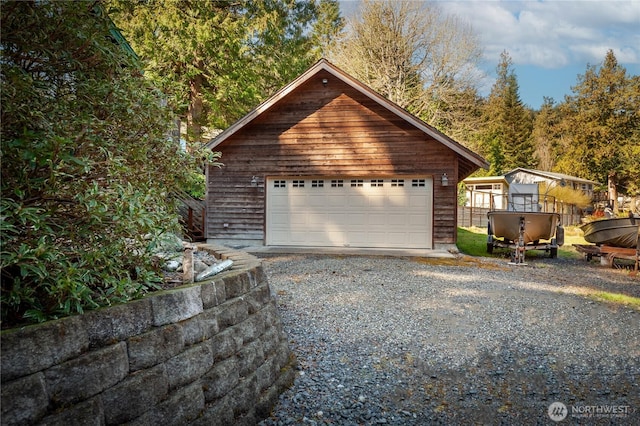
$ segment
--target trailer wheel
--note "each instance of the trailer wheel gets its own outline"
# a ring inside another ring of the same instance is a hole
[[[556,229],[556,237],[557,245],[559,246],[563,246],[564,244],[564,238],[565,234],[564,229],[562,225],[558,225]]]

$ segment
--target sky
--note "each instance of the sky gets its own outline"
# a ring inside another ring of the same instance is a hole
[[[495,79],[497,66],[502,52],[507,51],[513,62],[513,68],[518,80],[520,97],[523,103],[537,110],[547,96],[558,102],[563,102],[565,95],[572,95],[572,87],[578,83],[578,75],[584,75],[588,65],[601,65],[608,50],[612,49],[618,61],[627,71],[627,75],[640,75],[640,0],[540,0],[536,1],[496,0],[436,0],[443,12],[454,15],[472,26],[479,38],[483,51],[483,58],[480,68],[486,77],[477,83],[482,96],[487,96]],[[350,17],[358,8],[359,0],[344,0],[340,2],[343,16]]]

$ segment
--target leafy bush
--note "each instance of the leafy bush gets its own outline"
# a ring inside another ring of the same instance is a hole
[[[169,231],[179,231],[176,213],[168,194],[189,182],[191,174],[202,166],[202,154],[188,155],[168,138],[171,121],[156,91],[149,86],[137,68],[135,58],[114,36],[113,24],[90,2],[42,2],[5,2],[2,7],[1,140],[2,171],[0,215],[2,286],[2,328],[28,321],[41,321],[135,298],[154,288],[161,278],[151,261],[149,242],[156,235]]]
[[[190,174],[190,175],[186,183],[185,190],[188,194],[195,198],[200,199],[204,199],[206,195],[206,179],[204,173],[194,172]]]

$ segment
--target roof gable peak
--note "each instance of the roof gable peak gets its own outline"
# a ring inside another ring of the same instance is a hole
[[[487,161],[477,154],[437,130],[425,122],[411,114],[403,108],[384,97],[369,87],[340,69],[325,58],[321,58],[298,77],[282,88],[272,96],[263,102],[235,123],[219,134],[204,146],[209,149],[213,149],[248,124],[261,115],[314,76],[320,71],[324,70],[385,108],[395,114],[415,127],[479,167],[487,169],[489,165]]]

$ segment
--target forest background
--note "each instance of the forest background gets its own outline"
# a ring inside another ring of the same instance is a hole
[[[210,2],[206,5],[193,4],[185,9],[182,2],[148,1],[135,6],[118,1],[111,2],[111,15],[144,63],[149,76],[165,93],[171,92],[175,113],[188,123],[187,142],[201,143],[201,128],[224,129],[303,71],[320,57],[324,57],[410,112],[482,155],[491,163],[491,169],[480,174],[499,175],[517,167],[559,172],[596,181],[626,195],[640,196],[640,76],[628,75],[610,49],[599,65],[585,64],[585,73],[578,76],[571,95],[558,101],[547,97],[539,110],[530,109],[520,100],[518,80],[508,51],[503,51],[496,72],[496,81],[487,97],[480,96],[477,66],[483,49],[473,28],[455,16],[442,12],[436,2],[395,1],[363,1],[357,14],[350,20],[343,19],[338,1],[279,1],[259,0],[244,8],[242,2]]]
[[[539,110],[530,109],[520,100],[518,82],[508,51],[502,53],[491,92],[486,98],[478,94],[479,77],[475,72],[482,48],[472,27],[439,9],[437,3],[386,0],[361,2],[361,10],[353,20],[344,20],[337,0],[111,0],[75,2],[41,0],[37,2],[2,1],[1,146],[2,173],[0,207],[2,327],[63,316],[136,298],[154,290],[162,276],[151,256],[157,236],[180,230],[170,193],[202,184],[202,163],[215,163],[220,154],[200,150],[211,135],[229,126],[323,56],[403,108],[490,160],[491,170],[479,172],[496,176],[518,166],[560,172],[597,181],[629,196],[640,196],[640,76],[628,75],[610,50],[599,65],[586,65],[569,96],[559,102],[547,98]],[[181,150],[179,140],[189,149]]]

